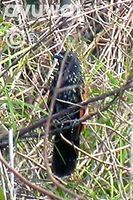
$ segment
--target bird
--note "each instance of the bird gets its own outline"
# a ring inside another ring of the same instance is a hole
[[[69,108],[71,106],[82,102],[82,96],[84,96],[84,78],[81,66],[79,61],[76,55],[72,50],[68,52],[63,50],[59,53],[54,55],[53,59],[56,59],[57,63],[53,74],[53,78],[50,85],[48,99],[48,107],[50,107],[51,102],[53,98],[59,75],[62,66],[62,71],[59,88],[60,90],[57,95],[54,104],[53,110],[53,114],[58,113]],[[74,146],[80,147],[80,134],[83,128],[82,124],[75,126],[73,124],[83,116],[85,112],[83,108],[77,107],[80,109],[75,109],[71,112],[66,112],[65,116],[59,118],[56,124],[59,128],[58,123],[61,124],[60,127],[62,131],[54,135],[53,144],[52,166],[52,170],[55,175],[59,177],[69,176],[73,172],[76,167],[78,155],[78,150]],[[73,120],[69,129],[65,130],[62,129],[66,126],[64,122],[68,120]],[[66,142],[63,137],[71,143],[71,145]]]

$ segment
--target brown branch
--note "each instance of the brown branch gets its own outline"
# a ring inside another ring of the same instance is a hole
[[[57,196],[51,192],[47,190],[46,190],[43,188],[32,183],[24,177],[14,169],[11,167],[9,165],[2,155],[0,151],[0,159],[1,163],[2,163],[6,166],[9,171],[13,173],[16,177],[26,185],[35,190],[39,191],[39,192],[48,196],[54,200],[56,199],[59,200],[63,200],[63,199]]]
[[[67,56],[67,53],[64,58],[61,66],[59,75],[55,89],[52,99],[50,103],[49,114],[48,119],[46,123],[45,133],[44,142],[44,150],[45,166],[46,166],[47,172],[51,180],[56,186],[60,188],[64,191],[71,195],[77,199],[85,200],[83,199],[86,199],[82,196],[80,196],[73,192],[68,189],[61,184],[55,179],[53,175],[50,167],[49,166],[49,162],[47,153],[48,139],[49,131],[50,129],[52,116],[55,103],[58,93],[58,88],[60,88],[61,79],[64,67],[64,63]]]
[[[65,126],[61,127],[63,128],[54,128],[57,126],[56,121],[54,124],[54,122],[52,123],[53,127],[51,126],[49,131],[49,135],[50,134],[52,135],[57,134],[63,131],[64,130],[69,130],[67,129],[75,127],[84,122],[91,119],[93,117],[97,115],[99,115],[100,112],[103,112],[107,110],[114,102],[115,98],[103,108],[93,113],[89,113],[89,115],[86,115],[79,119],[75,121],[76,120],[70,120],[64,121],[64,123]],[[20,138],[22,139],[33,138],[33,139],[38,137],[38,134],[34,133],[34,131],[31,131],[30,134],[27,134],[19,135],[19,140]],[[4,136],[3,136],[0,143],[0,147],[1,149],[8,146],[8,135]],[[44,135],[44,133],[42,133],[41,132],[40,137],[43,137]],[[61,123],[57,124],[60,125],[60,124]],[[70,113],[69,115],[71,115]]]
[[[92,103],[97,102],[97,101],[107,99],[105,98],[110,97],[116,95],[116,96],[123,92],[128,90],[132,88],[133,88],[132,82],[130,82],[126,84],[117,89],[114,90],[107,93],[105,93],[99,96],[93,97],[77,105],[71,106],[68,108],[59,113],[55,114],[52,115],[51,120],[58,119],[60,117],[64,116],[66,113],[71,112],[72,112],[74,108],[75,109],[80,106],[85,107]],[[27,133],[28,132],[32,131],[39,127],[40,127],[47,123],[48,117],[44,117],[46,118],[42,118],[36,122],[34,124],[20,130],[19,135],[21,136]]]
[[[71,114],[73,114],[72,109],[78,107],[78,108],[82,106],[82,107],[87,105],[87,103],[89,104],[97,101],[105,99],[107,97],[114,95],[117,97],[119,93],[123,92],[132,88],[132,86],[131,82],[127,82],[129,83],[125,85],[120,88],[115,90],[108,93],[103,94],[99,96],[91,98],[88,100],[81,103],[80,102],[80,106],[78,105],[72,106],[66,110],[63,110],[62,112],[52,115],[51,129],[49,131],[50,134],[56,134],[62,131],[62,130],[66,130],[70,128],[71,126],[73,127],[77,126],[81,123],[91,119],[93,117],[97,115],[99,115],[100,112],[103,112],[107,110],[110,106],[114,102],[115,98],[103,108],[93,113],[89,113],[89,115],[86,115],[81,118],[78,120],[74,121],[74,124],[72,124],[72,120],[63,122],[66,124],[65,127],[61,128],[55,128],[55,126],[53,126],[57,123],[54,123],[54,119],[58,118],[62,116],[71,111]],[[34,124],[20,130],[19,137],[20,138],[35,138],[39,136],[34,132],[35,129],[40,127],[46,124],[48,117],[44,117],[46,118],[43,118],[34,123]],[[1,138],[0,147],[1,148],[8,146],[8,135],[6,135]],[[52,130],[52,126],[54,127]],[[32,133],[33,134],[30,134],[28,133]],[[39,135],[42,136],[43,134]],[[60,125],[59,123],[58,125]]]
[[[79,151],[90,158],[96,161],[104,164],[107,165],[113,166],[114,164],[109,162],[103,161],[97,158],[93,155],[91,155],[85,151],[81,149],[75,145],[73,144],[69,141],[61,134],[60,134],[63,140],[71,146],[72,146]],[[125,170],[129,172],[131,172],[131,168],[127,167],[124,167],[120,165],[117,165],[117,167],[119,167],[121,169]]]

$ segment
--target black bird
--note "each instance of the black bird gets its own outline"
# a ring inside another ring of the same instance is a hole
[[[56,69],[54,72],[53,79],[51,83],[49,95],[48,100],[48,107],[49,107],[54,94],[55,89],[59,75],[61,67],[63,72],[61,78],[60,85],[60,89],[65,89],[63,90],[57,94],[57,97],[54,106],[53,113],[57,113],[72,106],[72,103],[77,104],[82,101],[82,95],[84,90],[83,87],[83,76],[81,67],[78,59],[75,54],[71,51],[72,52],[67,53],[63,50],[62,52],[54,56],[58,61],[56,65]],[[62,176],[66,176],[70,175],[73,171],[75,169],[78,155],[78,151],[76,150],[73,145],[79,147],[80,143],[80,133],[82,129],[82,125],[79,125],[75,127],[71,127],[74,123],[73,121],[69,130],[64,130],[60,133],[55,134],[53,143],[54,143],[53,153],[52,164],[52,169],[54,174],[61,177]],[[61,124],[61,128],[65,127],[64,122],[64,121],[69,120],[74,120],[75,122],[84,114],[84,110],[82,109],[76,109],[70,113],[66,113],[65,117],[58,119],[57,126],[58,128],[58,122],[62,123]],[[61,134],[69,141],[73,144],[72,146],[62,139]]]

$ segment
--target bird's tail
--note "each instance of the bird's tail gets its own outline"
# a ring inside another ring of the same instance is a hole
[[[75,145],[79,147],[79,135],[74,135],[74,138],[72,138],[70,133],[68,129],[67,133],[63,133],[63,137],[64,137],[74,145],[72,145],[68,144],[61,136],[62,135],[55,135],[54,142],[53,156],[52,165],[52,169],[54,174],[60,177],[65,176],[67,176],[71,174],[75,168],[76,166],[78,154],[78,150],[75,149],[74,146]]]

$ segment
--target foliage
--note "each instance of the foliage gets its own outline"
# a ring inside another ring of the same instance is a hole
[[[20,14],[21,18],[15,19],[3,19],[0,25],[0,66],[1,70],[0,79],[0,140],[3,141],[3,139],[10,129],[13,129],[14,138],[15,169],[32,182],[54,193],[63,199],[75,199],[70,194],[55,186],[49,177],[44,163],[44,153],[43,140],[40,134],[45,134],[42,129],[37,129],[23,138],[19,138],[19,131],[42,117],[48,116],[47,106],[46,104],[50,78],[53,64],[52,55],[56,51],[63,47],[69,50],[71,49],[77,54],[84,72],[86,88],[89,95],[87,98],[93,97],[115,89],[126,83],[129,77],[132,79],[132,53],[133,49],[132,45],[133,21],[132,19],[133,5],[127,0],[128,7],[122,0],[119,7],[103,1],[94,8],[92,4],[86,3],[81,13],[84,17],[84,24],[80,23],[77,15],[75,21],[71,20],[67,26],[62,26],[62,31],[56,28],[58,17],[53,15],[50,19],[45,12],[41,18],[36,20],[30,16],[24,17],[22,13]],[[86,153],[80,152],[77,168],[72,176],[64,178],[61,182],[65,187],[79,195],[84,195],[86,199],[92,199],[96,200],[103,199],[112,200],[131,199],[133,185],[132,176],[130,171],[131,153],[132,153],[130,144],[132,133],[133,101],[133,94],[131,89],[120,95],[118,99],[106,111],[102,112],[100,110],[110,102],[114,97],[109,97],[104,100],[89,105],[89,112],[91,113],[99,110],[98,115],[85,122],[86,125],[81,136],[81,148]],[[45,199],[44,195],[30,188],[25,186],[15,177],[15,183],[20,186],[16,190],[16,199],[20,199],[31,196],[35,199]],[[1,173],[4,177],[0,181],[0,196],[3,200],[3,190],[6,190],[7,200],[11,191],[8,186],[11,180],[8,170],[1,164]],[[20,37],[15,38],[12,44],[17,43],[19,48],[12,48],[5,39],[10,28],[15,26],[19,29]],[[50,139],[47,150],[49,161],[51,160],[52,144]],[[8,148],[3,147],[2,152],[3,156],[9,161],[9,157]],[[100,30],[95,29],[100,26]],[[40,39],[44,35],[43,40]]]

